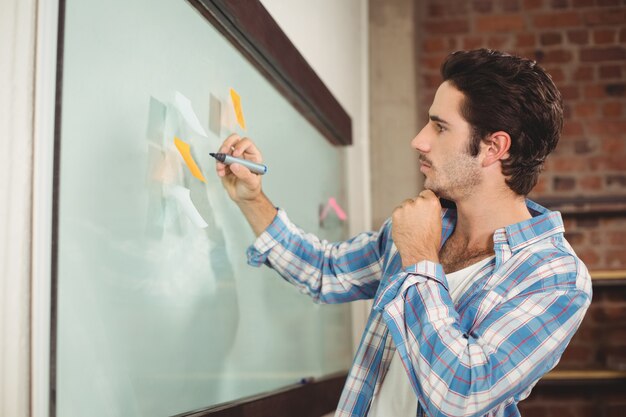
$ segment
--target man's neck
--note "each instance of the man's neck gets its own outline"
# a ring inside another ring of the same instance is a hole
[[[493,248],[493,234],[497,229],[532,218],[523,197],[512,194],[500,194],[474,193],[473,195],[456,202],[457,210],[457,221],[454,233],[454,238],[469,248]]]

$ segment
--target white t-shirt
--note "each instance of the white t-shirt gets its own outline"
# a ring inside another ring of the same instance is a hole
[[[393,356],[383,382],[378,393],[374,396],[367,417],[415,417],[417,409],[417,398],[412,388],[406,371],[400,358],[399,353],[396,352]],[[455,303],[459,300],[460,296],[468,290],[478,277],[478,271],[495,257],[491,256],[456,272],[446,274],[450,293],[452,299]]]

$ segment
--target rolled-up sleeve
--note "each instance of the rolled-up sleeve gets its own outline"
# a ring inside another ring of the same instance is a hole
[[[388,240],[389,224],[387,223],[377,232],[362,233],[344,242],[333,243],[320,239],[314,235],[306,233],[291,222],[284,210],[279,209],[275,219],[247,250],[248,263],[253,266],[267,265],[277,271],[284,279],[293,284],[302,292],[312,297],[315,302],[324,303],[339,303],[362,299],[373,298],[379,285],[385,249]]]

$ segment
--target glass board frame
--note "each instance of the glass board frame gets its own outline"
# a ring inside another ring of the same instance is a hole
[[[187,0],[233,44],[294,106],[308,120],[315,126],[330,143],[340,146],[352,144],[352,123],[347,113],[289,40],[258,0]],[[264,394],[229,404],[190,413],[184,415],[236,415],[231,413],[246,409],[245,415],[255,415],[270,412],[274,415],[312,415],[333,410],[336,405],[345,378],[343,374],[329,376],[319,381],[307,381],[306,386],[288,387],[277,392]],[[66,0],[59,0],[59,11],[55,127],[52,230],[52,256],[50,366],[50,416],[56,416],[56,354],[55,349],[57,341],[57,293],[60,166],[62,98],[64,24]],[[258,412],[259,408],[250,404],[265,404],[264,409]],[[313,397],[316,408],[311,407]]]

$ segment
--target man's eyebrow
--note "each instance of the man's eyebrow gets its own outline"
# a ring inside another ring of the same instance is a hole
[[[432,121],[448,125],[450,125],[450,123],[448,122],[436,115],[429,115],[429,119]]]

